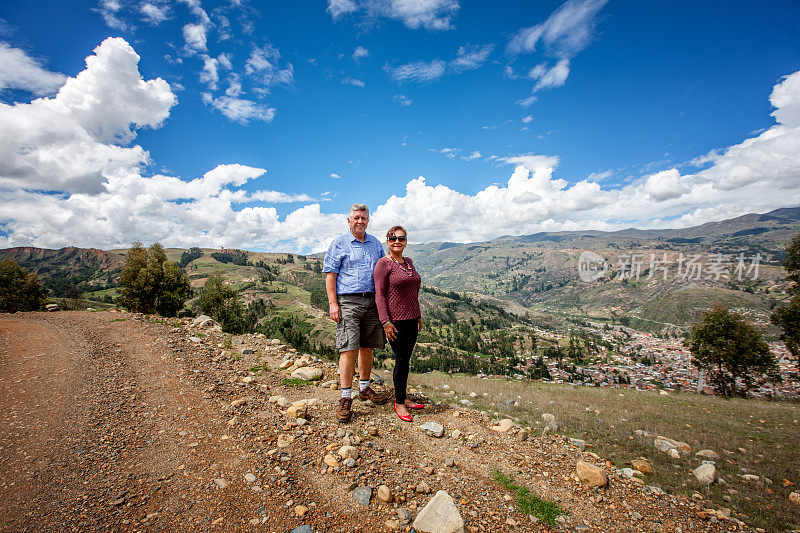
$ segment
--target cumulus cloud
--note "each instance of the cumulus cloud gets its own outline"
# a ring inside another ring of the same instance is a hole
[[[265,179],[266,170],[234,163],[219,165],[197,178],[188,180],[158,174],[148,177],[142,174],[150,162],[149,154],[139,146],[123,146],[136,137],[135,129],[160,126],[177,100],[162,79],[144,81],[138,71],[139,57],[124,39],[108,38],[86,59],[86,68],[75,77],[69,78],[55,97],[38,99],[31,103],[0,104],[0,234],[0,246],[32,245],[52,248],[68,245],[107,247],[126,246],[137,240],[175,246],[190,245],[320,249],[330,236],[347,228],[343,216],[321,214],[318,204],[301,207],[280,221],[276,209],[267,204],[314,202],[311,196],[266,189],[245,190],[243,186]]]
[[[160,78],[144,81],[138,71],[139,57],[125,40],[118,38],[109,38],[102,42],[86,60],[86,69],[74,77],[68,78],[55,97],[38,99],[28,104],[0,105],[0,185],[72,192],[96,190],[101,186],[102,176],[141,166],[149,161],[149,154],[139,146],[128,147],[124,146],[136,137],[135,128],[160,126],[177,100],[168,83]]]
[[[554,66],[548,67],[543,64],[538,65],[529,73],[529,77],[538,81],[534,87],[534,92],[543,89],[563,86],[565,83],[570,71],[569,68],[570,63],[569,59],[563,58],[557,62]]]
[[[453,28],[452,20],[456,15],[460,7],[458,0],[328,0],[328,11],[335,21],[345,15],[356,14],[361,14],[365,24],[373,24],[382,18],[399,20],[408,27],[413,29],[422,28],[429,30],[447,30]]]
[[[409,106],[412,104],[412,100],[410,99],[404,95],[400,94],[396,94],[393,98],[394,102],[404,106]]]
[[[25,51],[15,48],[4,42],[0,42],[0,92],[6,89],[19,89],[27,91],[37,96],[54,94],[63,84],[66,78],[63,74],[49,71],[43,67],[40,61],[30,57]]]
[[[359,46],[355,49],[355,50],[353,54],[353,60],[357,61],[361,59],[369,56],[369,52],[366,48]]]

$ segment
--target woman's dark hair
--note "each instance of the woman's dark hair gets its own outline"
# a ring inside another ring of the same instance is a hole
[[[402,230],[407,237],[407,232],[404,227],[400,226],[401,225],[396,225],[389,229],[387,233],[387,239],[388,241],[388,237],[394,235],[395,231],[400,230]]]

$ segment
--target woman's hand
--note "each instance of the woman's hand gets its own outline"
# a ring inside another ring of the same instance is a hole
[[[423,322],[422,318],[418,318],[417,320],[418,326],[418,332],[421,332],[423,328]]]
[[[393,322],[388,322],[383,326],[387,339],[391,341],[392,341],[396,339],[396,335],[397,331],[395,327],[392,323]]]

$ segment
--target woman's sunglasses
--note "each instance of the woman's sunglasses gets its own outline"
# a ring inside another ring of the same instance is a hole
[[[393,235],[387,237],[388,241],[391,242],[397,241],[401,242],[405,242],[406,240],[406,236],[397,236]]]

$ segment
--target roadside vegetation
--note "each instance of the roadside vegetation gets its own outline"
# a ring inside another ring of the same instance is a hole
[[[755,527],[762,527],[769,531],[784,531],[800,525],[800,507],[789,500],[789,494],[800,485],[797,468],[800,463],[800,407],[799,403],[675,393],[663,395],[656,392],[619,388],[593,387],[502,379],[483,379],[434,373],[411,375],[408,385],[435,399],[459,405],[462,398],[472,401],[475,409],[483,410],[495,418],[513,418],[524,426],[530,426],[534,434],[543,430],[542,413],[552,413],[556,418],[560,434],[585,440],[589,449],[619,468],[629,467],[631,458],[645,457],[653,464],[654,474],[644,476],[645,482],[679,494],[700,493],[718,508],[729,507],[738,518]],[[693,453],[709,448],[720,455],[716,465],[726,484],[714,484],[707,488],[701,487],[690,471],[702,463]],[[677,461],[655,448],[652,441],[659,435],[688,443],[692,448],[692,456]],[[747,482],[741,476],[747,472],[759,476],[761,482]],[[648,431],[648,436],[637,435],[636,430]]]
[[[36,275],[27,271],[11,259],[0,261],[0,312],[35,311],[42,309],[45,303],[44,291]]]

